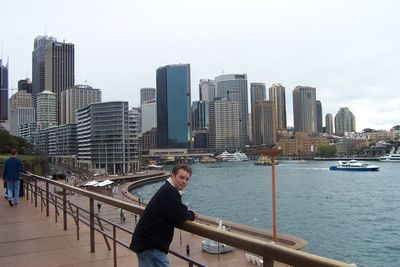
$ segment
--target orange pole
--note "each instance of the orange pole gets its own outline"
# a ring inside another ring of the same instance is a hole
[[[272,203],[273,221],[273,240],[276,244],[277,240],[277,234],[276,215],[276,201],[275,182],[275,157],[273,154],[271,157],[272,176]]]

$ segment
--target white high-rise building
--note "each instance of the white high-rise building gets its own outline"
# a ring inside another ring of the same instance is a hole
[[[215,85],[214,80],[206,79],[201,79],[199,83],[199,91],[200,101],[206,101],[210,102],[214,101],[215,95]]]
[[[37,97],[37,123],[38,129],[43,129],[58,125],[57,124],[57,98],[56,94],[46,90],[36,95],[38,96]]]
[[[238,103],[238,108],[239,116],[238,120],[239,126],[239,147],[243,147],[248,145],[249,141],[248,130],[248,95],[247,74],[228,74],[226,75],[220,75],[215,78],[215,86],[216,98],[223,99],[230,101],[234,101]]]
[[[24,124],[35,122],[35,115],[32,98],[32,94],[24,90],[20,90],[13,95],[9,98],[10,118],[10,133],[16,136],[20,136],[20,126]]]

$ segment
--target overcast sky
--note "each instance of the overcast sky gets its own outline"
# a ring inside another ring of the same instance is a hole
[[[335,115],[340,107],[348,106],[356,117],[357,132],[367,127],[378,129],[389,129],[400,122],[400,2],[385,0],[376,1],[360,0],[298,0],[198,1],[184,0],[180,1],[156,0],[137,1],[63,0],[0,0],[0,41],[2,45],[3,61],[9,56],[9,70],[10,88],[17,88],[17,80],[32,76],[31,57],[34,37],[45,34],[75,44],[75,84],[86,83],[102,90],[103,101],[126,100],[133,106],[139,106],[139,88],[156,86],[156,69],[160,66],[179,63],[191,63],[192,102],[199,99],[198,85],[201,78],[214,78],[220,74],[247,73],[249,82],[266,82],[267,89],[272,83],[282,83],[286,88],[288,125],[293,125],[292,90],[298,85],[317,87],[317,99],[322,101],[323,117],[328,112]]]

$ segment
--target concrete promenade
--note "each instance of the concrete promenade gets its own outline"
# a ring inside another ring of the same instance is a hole
[[[113,266],[113,250],[108,250],[102,235],[96,232],[96,253],[90,253],[89,234],[89,229],[85,224],[80,224],[80,240],[76,240],[76,226],[72,218],[68,215],[68,230],[63,230],[62,215],[57,216],[59,221],[55,224],[55,213],[54,206],[50,205],[50,216],[46,217],[45,212],[40,212],[40,204],[36,208],[30,199],[28,202],[25,198],[21,198],[20,206],[11,208],[6,200],[0,201],[0,266]],[[234,252],[222,255],[212,255],[201,250],[201,242],[204,238],[176,229],[171,249],[183,255],[186,255],[186,245],[190,245],[190,257],[207,266],[255,266],[254,264],[247,262],[244,252],[237,249]],[[120,212],[117,208],[101,203],[100,211],[96,209],[98,215],[132,231],[136,223],[134,214],[124,212],[124,219],[120,217]],[[246,226],[224,221],[235,232],[266,240],[271,232],[266,232]],[[117,248],[118,266],[137,266],[136,254],[118,244]],[[68,195],[68,200],[83,208],[88,209],[89,203],[88,198],[78,195]],[[188,266],[188,263],[170,254],[170,260],[171,266]],[[118,239],[128,245],[131,238],[130,234],[121,231],[116,234]],[[301,247],[307,244],[301,239],[284,236]],[[114,192],[113,197],[129,201],[123,193],[121,187],[118,192]],[[210,224],[214,223],[214,218],[201,216],[200,221]],[[276,264],[273,266],[287,266],[283,264]],[[1,195],[4,196],[4,190],[0,189]],[[44,188],[43,184],[37,185]],[[108,225],[103,226],[109,229]],[[136,200],[130,198],[132,202]],[[73,180],[68,182],[72,184]]]

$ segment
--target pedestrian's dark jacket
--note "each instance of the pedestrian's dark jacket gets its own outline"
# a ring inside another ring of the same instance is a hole
[[[18,159],[15,157],[10,157],[5,161],[3,173],[3,178],[7,180],[8,181],[15,181],[20,179],[20,172],[25,172],[24,168],[23,170],[22,162]]]
[[[130,247],[133,250],[138,253],[150,249],[157,249],[167,253],[173,238],[174,228],[182,224],[186,220],[194,220],[195,216],[193,211],[188,210],[188,207],[182,203],[180,192],[166,180],[166,183],[157,191],[148,204],[135,229]]]

